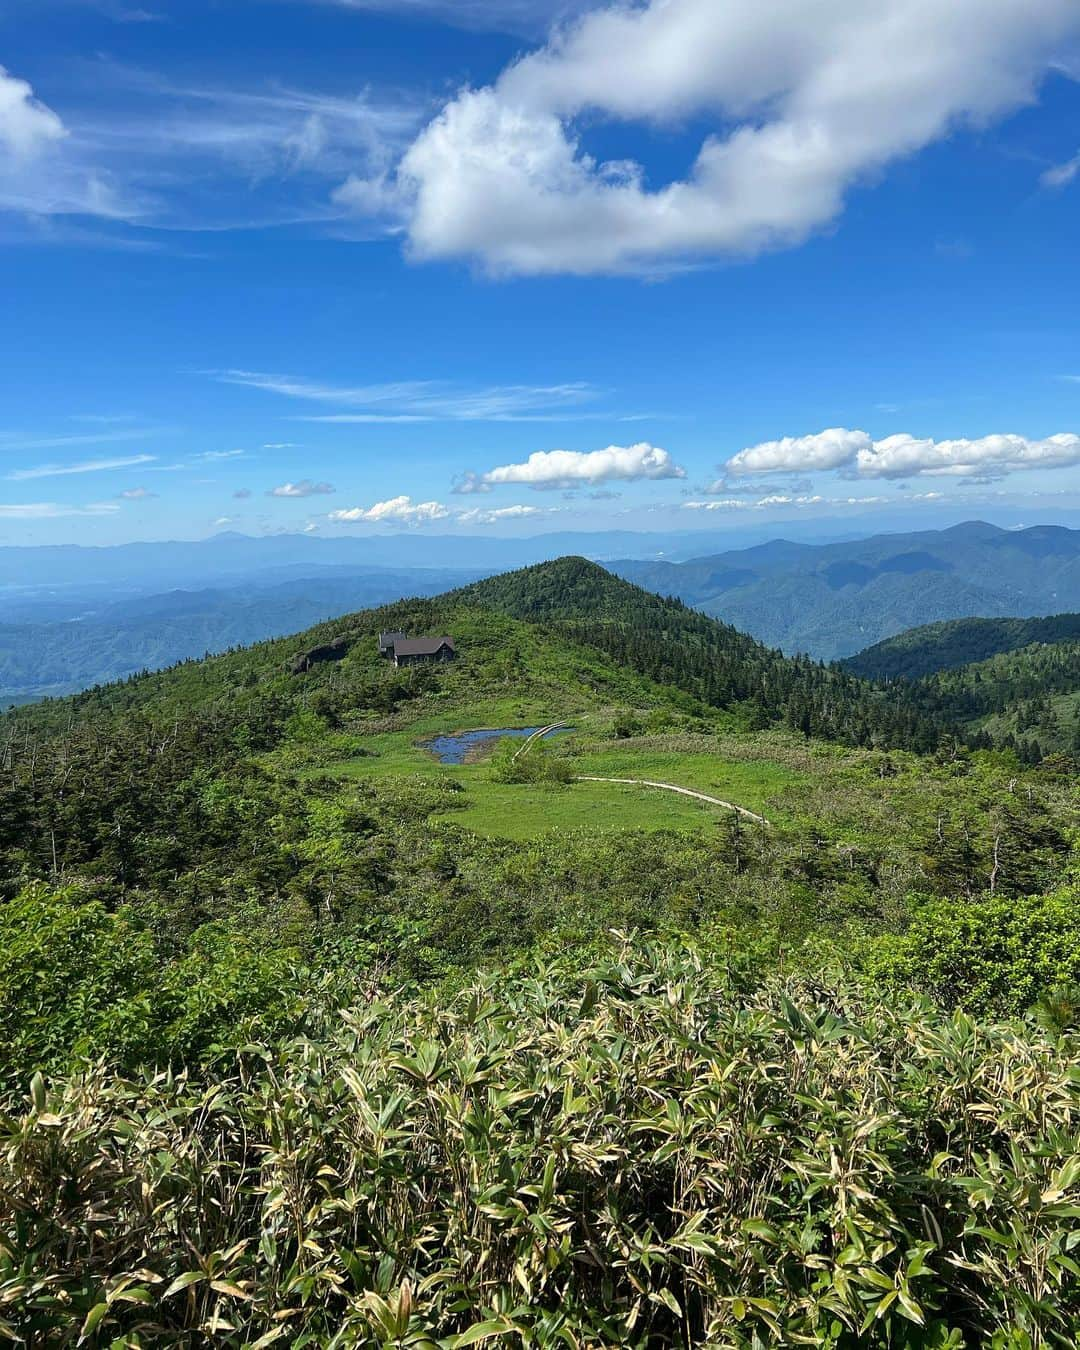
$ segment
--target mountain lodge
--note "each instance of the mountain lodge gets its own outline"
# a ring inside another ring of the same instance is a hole
[[[425,662],[449,662],[457,656],[454,639],[449,636],[410,638],[400,633],[381,633],[379,640],[380,655],[393,660],[396,667],[400,667]]]

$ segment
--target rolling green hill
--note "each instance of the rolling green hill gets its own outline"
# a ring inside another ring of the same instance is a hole
[[[620,579],[584,559],[565,559],[483,580],[454,594],[461,599],[551,627],[664,684],[682,688],[712,707],[738,706],[755,727],[784,723],[807,734],[851,743],[933,748],[949,729],[913,711],[907,704],[840,671],[800,658],[787,658],[727,624],[697,613],[678,600],[663,598]]]
[[[1073,840],[1080,822],[1072,774],[957,745],[853,675],[782,657],[732,630],[571,557],[436,597],[354,614],[300,634],[7,713],[0,730],[0,1335],[21,1344],[358,1344],[684,1347],[688,1344],[952,1347],[987,1344],[1025,1317],[1044,1343],[1080,1330],[1068,1242],[1077,1194],[1075,1078],[1080,942]],[[455,662],[398,669],[377,654],[380,629],[455,636]],[[1037,1235],[1008,1253],[1010,1279],[999,1279],[1000,1236],[1031,1210]],[[931,754],[893,746],[887,736],[904,727],[933,731]],[[450,763],[432,747],[481,730],[492,736]],[[559,723],[560,734],[530,744],[521,733]]]
[[[841,663],[854,674],[873,680],[916,679],[942,671],[986,660],[994,656],[1036,644],[1051,644],[1080,641],[1080,614],[1058,614],[1045,617],[1022,619],[961,618],[913,628],[867,648]]]

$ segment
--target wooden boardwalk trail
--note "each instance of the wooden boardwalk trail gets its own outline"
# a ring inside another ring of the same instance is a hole
[[[579,781],[599,782],[649,787],[669,791],[688,796],[736,813],[759,824],[767,826],[771,823],[764,817],[742,806],[699,791],[668,783],[642,779],[605,777],[590,775],[580,775]]]
[[[739,805],[696,790],[669,783],[643,779],[608,777],[592,775],[579,775],[575,781],[585,781],[640,786],[668,791],[687,796],[735,813],[758,824],[769,827],[770,823],[765,817]],[[569,728],[569,722],[558,721],[538,729],[527,738],[514,754],[513,759],[527,752],[531,746],[554,731]]]

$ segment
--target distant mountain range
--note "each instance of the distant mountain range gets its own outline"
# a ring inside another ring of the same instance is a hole
[[[652,592],[674,597],[788,654],[804,652],[825,661],[847,657],[913,627],[971,616],[1030,616],[1080,608],[1080,531],[1047,525],[1012,531],[973,521],[942,531],[881,535],[862,540],[819,544],[780,540],[679,562],[645,557],[644,550],[673,544],[673,537],[622,532],[589,535],[551,534],[516,540],[403,535],[361,539],[314,539],[294,534],[256,538],[226,533],[201,542],[132,544],[115,547],[0,548],[0,705],[73,692],[94,684],[291,632],[351,611],[411,596],[432,596],[523,561],[543,560],[572,541],[608,557],[629,546],[644,551],[636,558],[606,564],[614,573]],[[954,666],[1005,649],[952,634],[945,642],[960,654]],[[716,535],[678,535],[680,549],[692,550]],[[899,657],[889,651],[884,662],[893,671]]]
[[[235,585],[256,577],[266,581],[312,576],[327,569],[370,570],[430,568],[494,572],[576,553],[601,561],[622,557],[693,558],[716,546],[718,531],[646,533],[619,530],[559,532],[520,537],[438,534],[421,531],[354,537],[285,533],[254,537],[228,530],[204,540],[138,542],[102,547],[74,545],[0,547],[0,620],[12,617],[12,605],[49,598],[62,603],[75,594],[109,593],[142,594],[169,589]],[[725,532],[724,539],[742,545],[761,540],[761,530]]]
[[[260,577],[235,587],[181,590],[96,604],[84,594],[77,600],[55,598],[41,606],[46,613],[65,613],[71,606],[82,612],[48,622],[0,622],[0,706],[76,692],[89,686],[172,665],[177,662],[295,632],[356,609],[380,605],[408,596],[430,597],[483,574],[463,569],[357,570],[324,568],[319,575],[272,582]],[[34,612],[30,602],[19,613]]]
[[[679,563],[622,559],[609,565],[617,574],[655,592],[671,596],[789,653],[804,652],[824,661],[846,657],[912,627],[959,617],[1031,616],[1080,609],[1080,530],[1042,525],[1011,531],[983,522],[969,522],[941,531],[878,535],[864,540],[816,545],[781,540]]]

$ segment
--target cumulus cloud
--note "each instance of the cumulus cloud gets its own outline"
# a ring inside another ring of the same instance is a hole
[[[368,508],[358,507],[333,511],[329,515],[330,520],[336,523],[400,523],[415,525],[446,519],[450,514],[446,506],[435,501],[414,503],[408,495],[402,495],[377,503]]]
[[[733,474],[825,470],[835,469],[850,463],[858,451],[870,447],[873,442],[866,432],[841,428],[829,428],[819,433],[764,442],[741,451],[724,465],[726,471]]]
[[[267,495],[279,498],[306,498],[317,495],[332,495],[335,491],[334,486],[326,482],[316,482],[309,479],[305,479],[296,483],[288,482],[268,490]]]
[[[492,489],[489,483],[484,481],[483,476],[473,471],[467,471],[453,477],[451,491],[457,495],[468,495],[490,493]]]
[[[652,0],[642,4],[610,3],[556,29],[546,45],[507,67],[492,86],[460,92],[416,138],[400,160],[395,179],[351,180],[339,202],[384,213],[399,198],[411,255],[420,259],[471,257],[493,272],[526,274],[640,271],[703,255],[746,254],[797,243],[836,218],[851,186],[964,125],[982,125],[1034,99],[1041,79],[1080,26],[1076,0],[816,0],[729,0]],[[580,140],[585,122],[643,122],[662,127],[693,118],[712,125],[685,177],[653,187],[637,162],[598,160]]]
[[[838,470],[843,477],[896,479],[918,476],[949,476],[987,480],[1018,470],[1070,467],[1080,463],[1080,434],[1060,433],[1040,440],[1009,433],[938,441],[900,433],[876,441],[863,431],[834,428],[819,433],[766,442],[742,450],[724,465],[725,473],[794,473],[815,470]]]
[[[53,111],[34,97],[32,87],[0,66],[0,145],[18,159],[25,160],[37,155],[67,135],[62,121]]]
[[[506,484],[525,484],[538,489],[555,489],[611,482],[686,478],[685,470],[673,461],[667,450],[642,442],[628,447],[612,446],[589,452],[558,450],[533,452],[525,462],[500,466],[478,476],[479,486],[464,487],[459,484],[456,491],[474,491]]]
[[[903,434],[888,437],[857,453],[854,469],[855,477],[898,478],[917,475],[966,477],[973,476],[991,477],[1015,470],[1068,467],[1080,464],[1080,435],[1062,433],[1039,441],[1012,434],[989,435],[981,438],[935,441]]]
[[[75,213],[114,219],[132,218],[139,213],[135,201],[123,201],[105,175],[80,162],[78,155],[64,148],[69,134],[60,116],[34,96],[31,85],[0,67],[0,208],[36,216]]]

